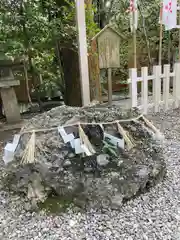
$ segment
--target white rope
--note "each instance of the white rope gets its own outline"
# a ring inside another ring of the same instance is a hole
[[[101,122],[97,123],[97,122],[92,123],[82,122],[78,122],[71,124],[64,125],[62,126],[63,128],[68,127],[82,125],[107,125],[121,123],[126,122],[130,122],[136,120],[137,120],[143,117],[142,113],[141,115],[137,116],[139,117],[129,119],[125,119],[117,120],[109,122]],[[46,132],[50,131],[57,130],[58,126],[56,127],[49,128],[39,129],[33,129],[22,131],[20,133],[21,137],[23,134],[32,133],[34,130],[35,134],[37,132]]]

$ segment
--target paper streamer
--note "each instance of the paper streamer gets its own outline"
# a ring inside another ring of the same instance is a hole
[[[13,161],[14,159],[14,154],[19,143],[20,137],[19,133],[18,135],[17,133],[14,137],[13,142],[11,143],[7,143],[4,149],[4,153],[3,160],[5,164],[7,164]]]
[[[112,144],[119,147],[119,148],[124,149],[124,139],[121,139],[113,136],[107,133],[104,133],[105,138],[108,138]]]
[[[75,137],[74,138],[74,134],[70,133],[72,134],[67,134],[64,128],[62,127],[58,127],[58,131],[62,138],[65,144],[66,143],[73,141]]]

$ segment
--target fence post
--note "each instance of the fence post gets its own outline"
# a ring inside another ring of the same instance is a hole
[[[146,114],[147,114],[148,110],[148,78],[147,80],[148,74],[148,69],[147,67],[143,67],[141,68],[142,82],[142,100],[141,98],[143,109],[143,113]]]
[[[161,66],[159,65],[155,65],[157,66],[153,66],[153,73],[154,77],[153,82],[153,95],[154,107],[154,111],[157,112],[159,111],[159,106],[161,98],[161,76],[160,78],[161,72]]]
[[[163,103],[166,111],[168,109],[169,93],[170,76],[170,66],[171,65],[168,64],[164,65],[164,70],[163,85]]]
[[[129,73],[130,83],[131,81],[130,86],[130,92],[131,106],[132,108],[137,107],[137,69],[135,68],[131,68],[130,70],[129,68]]]
[[[173,93],[174,103],[174,107],[177,108],[179,107],[179,102],[180,92],[180,88],[179,90],[180,86],[180,63],[175,63],[174,67],[174,71],[175,75],[173,79]]]

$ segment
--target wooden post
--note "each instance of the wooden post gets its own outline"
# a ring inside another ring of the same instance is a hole
[[[108,68],[108,104],[111,105],[112,105],[112,69],[110,68]]]
[[[91,101],[94,100],[98,100],[101,104],[102,100],[102,94],[100,78],[99,60],[98,55],[97,43],[96,39],[95,39],[91,41],[91,48],[89,52],[89,71],[90,83]]]
[[[101,93],[100,73],[99,65],[98,56],[97,42],[96,39],[94,39],[90,41],[89,56],[88,55],[89,72],[90,90],[90,97],[91,101],[96,100],[100,102],[101,104],[102,100]],[[85,0],[86,8],[86,15],[88,18],[89,24],[95,24],[94,19],[92,5],[92,0]],[[93,32],[91,28],[89,32],[87,32],[87,36],[90,40],[91,39],[94,37],[95,33]]]
[[[88,105],[90,102],[90,96],[89,79],[88,62],[87,45],[86,30],[85,17],[85,13],[84,0],[76,0],[76,19],[78,31],[78,36],[79,54],[80,74],[81,85],[82,105]]]

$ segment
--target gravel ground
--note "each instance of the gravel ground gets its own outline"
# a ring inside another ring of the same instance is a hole
[[[120,209],[120,211],[104,210],[103,212],[93,210],[85,213],[69,209],[65,213],[61,213],[57,216],[47,216],[44,212],[34,213],[29,213],[25,210],[29,206],[23,200],[16,196],[0,191],[0,239],[5,240],[13,239],[14,240],[26,240],[30,239],[39,240],[78,240],[82,239],[91,240],[109,240],[113,239],[122,240],[171,240],[180,239],[180,109],[166,113],[162,113],[151,117],[158,127],[164,132],[166,139],[164,148],[167,164],[167,178],[149,192],[129,202]]]

